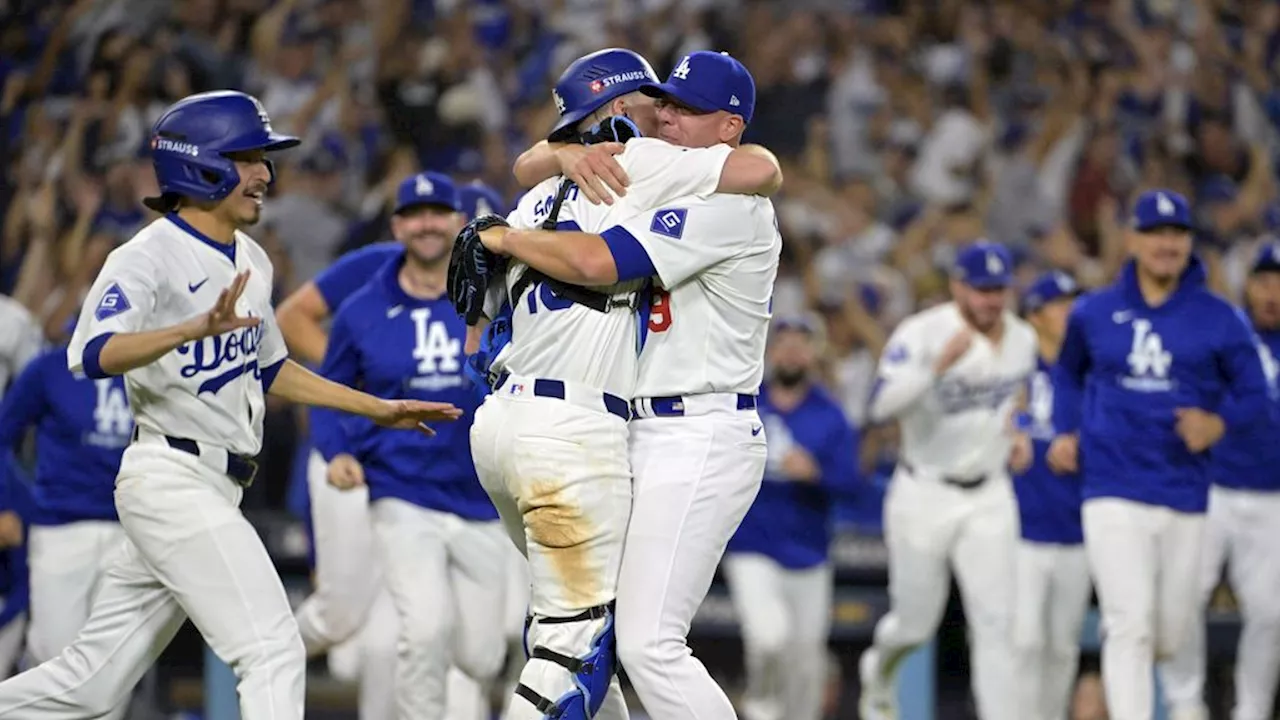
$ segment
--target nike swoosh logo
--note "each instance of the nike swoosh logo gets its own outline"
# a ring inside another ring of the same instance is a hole
[[[1133,315],[1132,311],[1117,311],[1112,314],[1112,321],[1118,324],[1122,324],[1130,320]]]
[[[209,278],[207,276],[206,278],[197,283],[191,284],[190,282],[188,285],[189,292],[194,293],[198,290],[207,282]]]
[[[389,319],[394,318],[401,314],[404,309],[403,305],[397,305],[387,310],[386,317]]]
[[[758,436],[764,427],[760,426],[754,426],[751,431],[752,436]]]

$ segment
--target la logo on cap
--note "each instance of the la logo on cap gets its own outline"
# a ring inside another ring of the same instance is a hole
[[[1176,209],[1172,201],[1163,193],[1158,193],[1156,197],[1157,207],[1157,212],[1162,216],[1169,216],[1175,214]]]
[[[673,76],[682,80],[687,80],[691,69],[688,55],[685,55],[672,73]]]
[[[1004,272],[1004,267],[1002,261],[996,253],[992,252],[987,254],[986,265],[988,273],[995,275]]]
[[[415,193],[420,196],[429,195],[434,194],[434,185],[425,175],[419,175],[416,180],[415,185]]]
[[[566,106],[565,102],[556,90],[552,89],[553,100],[556,106],[558,113],[562,114],[565,112]]]

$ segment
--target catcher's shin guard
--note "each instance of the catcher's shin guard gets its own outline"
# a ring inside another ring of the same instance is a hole
[[[526,622],[525,646],[531,662],[540,660],[560,665],[569,675],[573,686],[553,700],[522,682],[516,688],[516,694],[533,705],[545,720],[591,720],[602,705],[617,667],[615,630],[612,604],[590,608],[575,616],[564,618],[536,618],[537,623],[543,625],[562,625],[594,622],[603,618],[603,627],[595,633],[584,653],[576,658],[535,643],[530,650],[529,631],[535,619]]]

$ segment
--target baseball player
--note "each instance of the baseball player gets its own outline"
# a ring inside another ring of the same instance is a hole
[[[1061,720],[1067,716],[1076,679],[1080,637],[1091,593],[1080,515],[1080,480],[1078,474],[1056,474],[1047,466],[1047,451],[1052,437],[1053,388],[1051,374],[1066,328],[1066,320],[1079,289],[1073,278],[1057,270],[1038,277],[1024,291],[1021,302],[1024,314],[1036,333],[1038,344],[1037,368],[1027,384],[1025,411],[1017,415],[1015,423],[1021,439],[1032,451],[1024,455],[1030,466],[1015,469],[1014,488],[1018,503],[1021,539],[1015,551],[1013,638],[1019,677],[1015,687],[1018,694],[1018,717],[1027,720]]]
[[[832,612],[833,572],[828,553],[832,535],[831,522],[834,494],[851,492],[857,480],[858,438],[839,405],[816,381],[821,339],[821,319],[784,318],[774,322],[769,340],[770,379],[760,393],[759,412],[768,438],[767,461],[761,490],[728,546],[723,566],[741,626],[746,657],[747,684],[743,699],[743,715],[750,720],[822,720],[828,639]]]
[[[394,716],[394,641],[399,632],[394,606],[383,581],[368,510],[368,488],[364,484],[341,491],[327,481],[328,466],[319,451],[308,454],[307,482],[310,502],[315,563],[315,590],[298,608],[295,615],[309,657],[328,652],[331,673],[358,677],[360,686],[360,715],[367,720]],[[320,366],[329,339],[324,323],[349,297],[368,283],[386,263],[403,255],[404,246],[399,240],[371,245],[346,254],[288,297],[277,310],[277,318],[287,344],[308,359],[318,349],[314,364]],[[466,705],[465,694],[473,694],[472,703],[481,704],[481,687],[461,674],[450,672],[449,717],[466,718],[475,715]],[[477,182],[459,189],[460,199],[469,218],[502,207],[502,199],[493,189]],[[400,212],[434,205],[433,193],[420,193],[415,175],[400,184],[394,201]],[[517,641],[523,626],[524,604],[520,604],[515,621]],[[392,234],[406,225],[393,223]],[[346,655],[354,655],[353,662],[344,662]]]
[[[328,381],[287,360],[284,341],[270,319],[271,266],[266,253],[240,230],[256,222],[273,173],[266,153],[295,146],[298,139],[274,133],[259,101],[240,92],[221,91],[190,96],[167,109],[154,126],[151,143],[160,196],[145,200],[150,208],[166,214],[111,253],[90,291],[66,355],[71,371],[99,379],[122,374],[135,424],[133,443],[124,451],[115,491],[116,507],[127,538],[101,580],[87,621],[76,640],[60,656],[0,685],[0,717],[93,718],[115,709],[189,616],[216,654],[238,674],[241,714],[246,720],[303,718],[305,655],[284,590],[258,535],[236,507],[257,469],[251,457],[260,451],[265,392],[304,404],[326,404],[389,426],[415,428],[428,419],[456,419],[460,411],[446,404],[383,400]]]
[[[758,491],[765,467],[765,441],[755,402],[762,376],[770,297],[781,246],[771,203],[758,196],[710,194],[704,191],[658,203],[640,214],[611,221],[601,232],[581,223],[582,231],[510,231],[497,227],[480,234],[493,251],[514,257],[558,281],[593,286],[656,276],[661,286],[654,289],[635,385],[629,449],[634,478],[631,522],[627,529],[617,588],[617,638],[619,658],[648,713],[661,718],[733,717],[727,697],[687,647],[686,638],[692,618],[710,586],[719,558]],[[754,108],[755,84],[746,68],[728,55],[701,51],[684,57],[665,83],[646,82],[641,89],[658,97],[660,138],[685,148],[679,151],[682,167],[696,151],[753,155],[737,145]],[[637,191],[636,177],[628,170],[632,183],[612,208],[632,199]],[[780,173],[768,183],[756,183],[761,191],[772,191],[781,183]],[[598,368],[623,368],[597,355]]]
[[[682,218],[718,190],[750,192],[776,186],[781,177],[775,162],[759,151],[705,143],[705,147],[679,148],[654,139],[636,138],[626,142],[618,161],[630,179],[627,195],[610,205],[592,205],[572,183],[550,178],[529,191],[510,218],[513,227],[534,228],[556,221],[556,227],[584,232],[514,231],[511,255],[517,262],[544,257],[536,250],[592,243],[591,258],[574,269],[555,264],[510,262],[503,288],[513,307],[511,340],[493,362],[494,391],[477,413],[471,439],[479,473],[516,544],[526,553],[533,583],[527,644],[532,653],[508,716],[515,718],[626,716],[612,671],[615,584],[632,503],[627,421],[637,377],[636,342],[644,340],[636,292],[654,272],[639,243],[627,243],[628,231],[620,226],[618,251],[627,258],[615,258],[600,232],[629,218],[643,217],[646,232],[655,209],[683,197]],[[611,49],[580,58],[565,71],[553,92],[562,115],[552,139],[612,117],[609,128],[632,127],[622,116],[644,103],[639,88],[657,83],[646,61],[630,51]],[[694,209],[696,232],[723,219],[722,215]],[[479,233],[495,253],[504,254],[501,231]],[[464,241],[484,226],[472,224],[459,239]],[[663,251],[673,252],[675,238],[667,236]],[[500,302],[491,296],[488,316]],[[520,237],[530,241],[527,257]]]
[[[1014,719],[1013,698],[1014,670],[1010,657],[1009,631],[1013,599],[1013,551],[1016,540],[1016,508],[1007,466],[1014,448],[1011,420],[1019,390],[1035,369],[1036,333],[1006,308],[1013,264],[1005,247],[980,241],[959,251],[951,286],[953,300],[905,319],[893,333],[881,359],[869,411],[872,422],[899,421],[902,436],[900,458],[884,502],[885,540],[888,548],[890,612],[877,623],[873,643],[860,660],[862,714],[868,720],[896,717],[895,673],[901,658],[934,635],[948,598],[951,572],[957,577],[970,630],[972,685],[979,716],[985,720]]]
[[[1259,349],[1273,411],[1247,428],[1229,432],[1210,451],[1210,476],[1214,483],[1210,491],[1206,519],[1200,582],[1200,610],[1206,608],[1226,563],[1230,583],[1239,603],[1243,622],[1235,663],[1235,705],[1232,720],[1266,720],[1272,717],[1280,665],[1280,605],[1273,596],[1280,585],[1280,560],[1275,553],[1280,544],[1280,448],[1275,441],[1280,424],[1277,414],[1277,359],[1280,355],[1280,245],[1269,242],[1260,248],[1246,284],[1245,308],[1258,338]],[[1198,614],[1188,626],[1186,638],[1174,657],[1161,665],[1165,691],[1174,720],[1208,720],[1203,698],[1205,670],[1205,627]]]
[[[73,642],[89,614],[90,602],[124,537],[114,505],[113,492],[122,454],[132,439],[133,424],[122,376],[94,379],[73,376],[67,366],[65,346],[40,353],[19,376],[0,407],[0,448],[10,449],[21,441],[30,427],[37,427],[37,462],[32,514],[28,517],[31,611],[27,637],[27,655],[37,664],[51,659]],[[123,718],[123,704],[105,718]]]
[[[505,649],[503,620],[506,544],[494,509],[477,480],[468,443],[469,421],[450,425],[425,445],[411,436],[347,423],[334,411],[318,409],[312,413],[316,447],[328,464],[328,482],[343,490],[367,485],[376,544],[399,621],[398,659],[395,663],[395,696],[399,718],[445,718],[446,676],[451,660],[484,686],[500,672]],[[359,385],[378,396],[406,395],[448,401],[470,411],[478,402],[462,373],[466,327],[443,296],[446,265],[453,238],[462,224],[458,191],[447,176],[428,172],[412,176],[401,184],[392,221],[394,233],[405,251],[382,268],[372,281],[345,302],[335,316],[322,375],[345,385]]]
[[[32,516],[33,506],[30,488],[24,480],[11,478],[0,487],[0,679],[10,677],[15,670],[23,650],[29,603],[29,576],[27,560],[27,539],[28,521]],[[9,471],[7,453],[0,452],[0,477]]]
[[[1170,190],[1154,190],[1137,197],[1128,241],[1132,256],[1116,284],[1080,299],[1072,311],[1054,375],[1054,439],[1049,452],[1050,467],[1062,472],[1080,471],[1082,478],[1082,517],[1086,550],[1098,596],[1103,626],[1102,671],[1109,713],[1112,720],[1149,720],[1153,712],[1152,663],[1176,653],[1201,603],[1201,546],[1209,486],[1209,450],[1228,432],[1243,432],[1266,419],[1270,406],[1265,376],[1251,329],[1232,306],[1205,288],[1205,268],[1192,253],[1192,223],[1187,200]]]

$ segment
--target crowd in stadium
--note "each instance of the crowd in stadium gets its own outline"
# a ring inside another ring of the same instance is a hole
[[[785,243],[774,299],[774,315],[821,318],[825,380],[861,436],[859,490],[841,501],[840,522],[877,529],[883,486],[893,468],[896,431],[866,423],[866,406],[885,339],[905,316],[947,299],[947,278],[960,248],[984,238],[1011,248],[1021,283],[1049,269],[1065,270],[1087,288],[1109,283],[1127,256],[1122,233],[1132,199],[1151,186],[1170,188],[1191,198],[1197,227],[1196,250],[1208,265],[1210,287],[1237,302],[1258,245],[1280,231],[1276,165],[1280,124],[1280,4],[1264,0],[849,0],[740,1],[736,0],[349,0],[9,0],[0,8],[0,291],[25,307],[50,343],[63,342],[107,254],[155,217],[138,202],[154,192],[148,130],[166,106],[196,91],[235,87],[260,97],[278,131],[303,137],[301,149],[277,160],[277,179],[254,234],[274,261],[277,302],[347,252],[387,238],[397,184],[420,169],[448,173],[460,182],[480,180],[503,193],[510,209],[522,191],[511,173],[513,160],[555,124],[550,85],[572,58],[602,47],[630,47],[650,59],[660,78],[693,49],[727,50],[753,71],[758,89],[755,116],[744,139],[770,148],[782,162],[786,184],[775,202]],[[307,435],[305,415],[273,397],[269,409],[262,473],[244,507],[283,509],[296,498]]]

